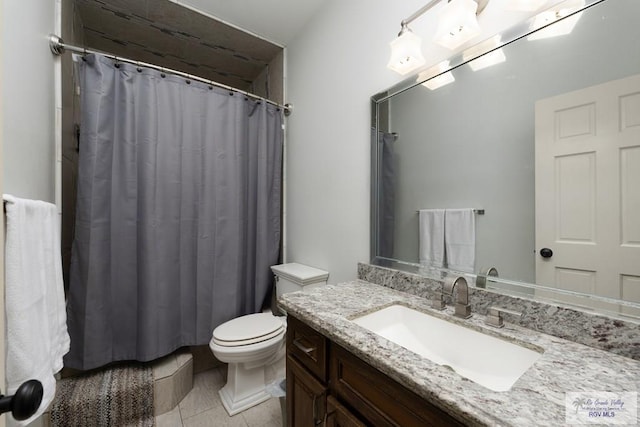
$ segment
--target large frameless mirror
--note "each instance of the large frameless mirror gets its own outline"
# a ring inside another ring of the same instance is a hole
[[[451,70],[424,82],[417,76],[372,97],[372,263],[439,276],[448,270],[420,261],[419,211],[425,209],[475,208],[475,262],[472,270],[460,271],[476,279],[480,287],[559,301],[630,316],[640,316],[640,48],[639,1],[633,0],[605,0],[588,2],[584,10],[572,17],[576,22],[570,34],[541,38],[537,32],[528,34],[532,20],[503,37],[508,43],[491,53],[505,58],[486,68],[472,67],[461,54],[451,59]]]

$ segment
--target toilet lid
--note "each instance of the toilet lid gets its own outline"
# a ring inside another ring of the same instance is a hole
[[[282,321],[277,317],[269,313],[257,313],[236,318],[226,322],[214,329],[213,334],[213,339],[218,345],[227,346],[234,346],[245,345],[264,341],[279,335],[284,332],[284,326]]]

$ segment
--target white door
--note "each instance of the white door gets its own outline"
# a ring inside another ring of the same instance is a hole
[[[536,103],[535,116],[536,206],[536,282],[553,287],[631,301],[640,302],[640,74],[542,100]],[[542,257],[550,254],[542,248],[551,249],[552,256]]]

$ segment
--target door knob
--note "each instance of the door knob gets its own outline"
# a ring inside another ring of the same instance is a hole
[[[0,414],[10,411],[15,419],[19,421],[28,419],[37,411],[42,401],[43,395],[43,386],[38,380],[29,380],[21,385],[13,396],[8,396],[0,395]]]
[[[540,251],[540,255],[544,258],[549,258],[553,256],[553,251],[549,248],[542,248]]]

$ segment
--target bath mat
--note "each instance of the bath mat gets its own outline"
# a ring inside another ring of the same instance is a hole
[[[52,405],[50,415],[52,427],[87,426],[126,426],[151,427],[155,424],[153,404],[153,376],[151,367],[140,365],[122,365],[75,377],[58,380],[56,396]]]

